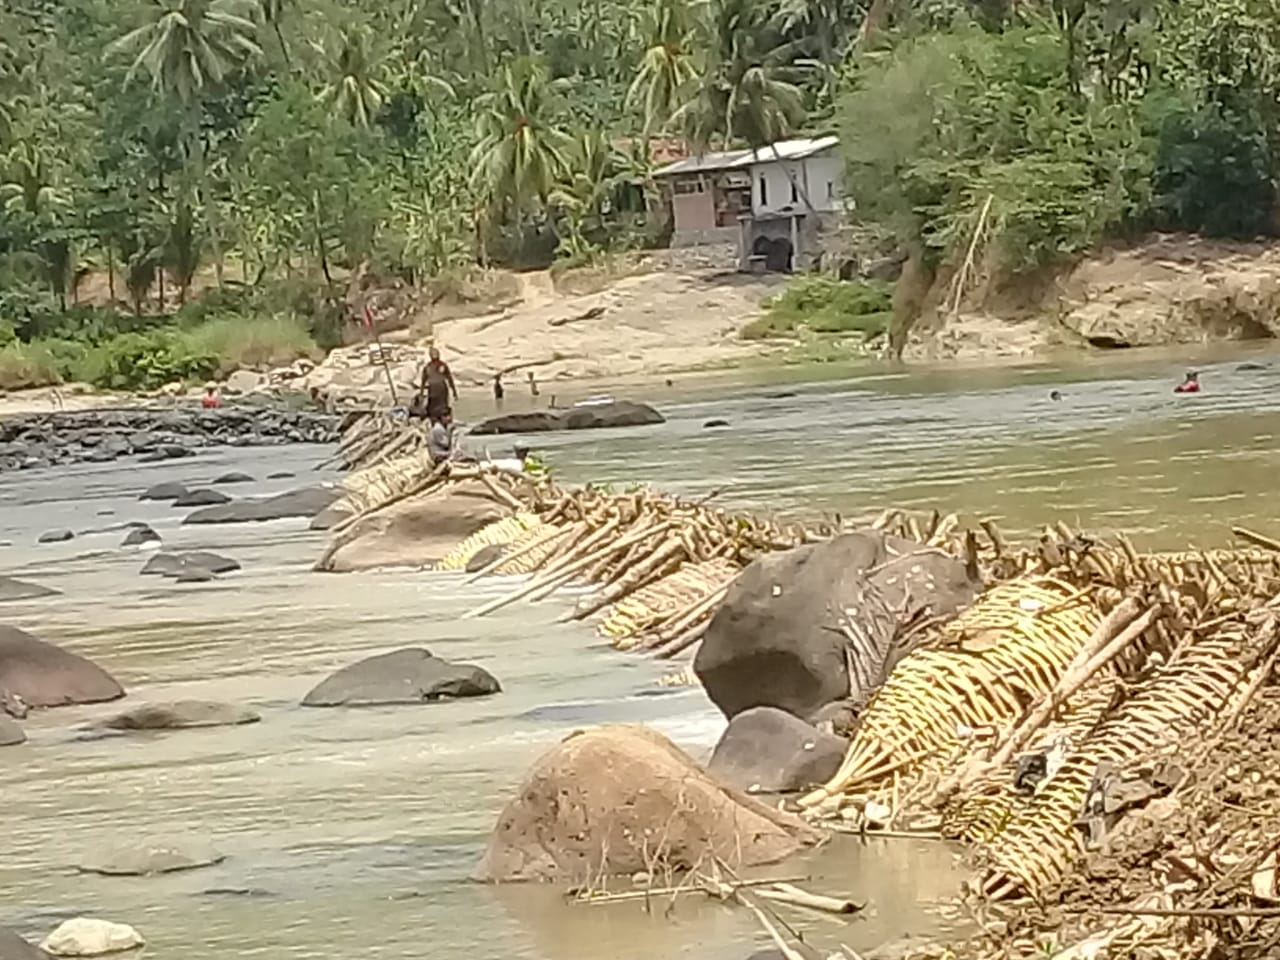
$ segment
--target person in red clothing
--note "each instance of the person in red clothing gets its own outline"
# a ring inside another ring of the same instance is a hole
[[[429,350],[429,360],[422,370],[420,380],[420,395],[425,396],[425,412],[428,420],[435,423],[446,412],[450,411],[450,395],[456,402],[458,393],[451,369],[441,358],[439,349],[432,345]]]
[[[1181,384],[1174,388],[1174,392],[1179,394],[1198,393],[1201,389],[1198,377],[1198,372],[1194,371],[1189,371]]]
[[[206,386],[206,392],[201,401],[202,408],[207,409],[216,409],[221,407],[222,402],[217,393],[217,387],[211,384]]]

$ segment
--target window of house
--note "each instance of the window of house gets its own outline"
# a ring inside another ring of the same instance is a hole
[[[799,200],[796,182],[792,181],[790,185],[790,189],[791,201],[794,205]]]
[[[759,181],[759,198],[761,206],[768,206],[767,180],[765,175],[761,174]]]
[[[701,177],[677,179],[673,187],[674,193],[682,195],[700,194],[704,192],[704,187]]]
[[[826,196],[828,200],[834,199],[834,186],[833,182],[829,180],[826,184]]]

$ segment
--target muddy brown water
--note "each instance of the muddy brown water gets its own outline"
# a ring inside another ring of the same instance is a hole
[[[76,728],[115,710],[109,705],[37,713],[26,723],[30,744],[0,752],[0,923],[40,936],[68,915],[91,914],[132,923],[151,941],[147,956],[199,960],[237,956],[420,958],[742,958],[763,943],[745,912],[688,900],[669,916],[636,905],[571,906],[552,887],[480,887],[465,880],[498,811],[538,753],[577,726],[616,720],[648,722],[704,757],[723,725],[699,690],[660,691],[653,681],[666,668],[606,649],[582,625],[556,623],[564,601],[514,607],[482,620],[459,620],[460,613],[509,587],[500,581],[465,587],[459,577],[398,572],[335,576],[309,572],[323,539],[299,521],[221,528],[180,527],[181,511],[136,501],[138,491],[159,480],[201,481],[233,468],[261,477],[286,468],[300,477],[229,489],[237,495],[273,492],[326,475],[311,469],[328,451],[302,448],[226,451],[178,464],[102,466],[0,477],[0,571],[57,586],[63,596],[3,606],[0,617],[99,660],[123,681],[133,702],[183,697],[235,700],[263,714],[257,726],[84,740]],[[1264,370],[1239,370],[1240,357],[1203,367],[1207,393],[1177,400],[1168,392],[1184,360],[1090,367],[874,375],[825,383],[802,382],[794,372],[672,387],[662,427],[534,439],[564,479],[641,483],[800,513],[826,509],[853,516],[890,503],[958,508],[998,517],[1012,535],[1056,518],[1128,530],[1153,546],[1224,544],[1229,521],[1276,531],[1280,510],[1280,359]],[[842,839],[779,874],[813,874],[812,887],[869,901],[868,915],[849,924],[824,918],[807,922],[813,942],[863,950],[956,929],[944,905],[965,874],[946,845]],[[489,667],[506,688],[497,698],[397,710],[305,711],[295,704],[326,673],[364,655],[412,643]],[[216,584],[184,586],[137,576],[146,555],[122,550],[120,530],[86,533],[69,543],[34,546],[45,528],[99,529],[128,520],[149,521],[172,547],[214,549],[240,559],[245,570]],[[211,840],[229,857],[210,869],[163,877],[111,878],[77,874],[80,853],[104,845],[186,834]],[[709,419],[727,419],[730,427],[705,431]]]

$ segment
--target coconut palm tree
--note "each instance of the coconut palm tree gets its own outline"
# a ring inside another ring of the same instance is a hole
[[[152,20],[121,37],[109,46],[108,51],[134,54],[130,77],[144,71],[150,76],[153,87],[162,97],[189,105],[206,89],[220,85],[229,75],[263,53],[257,41],[258,29],[254,18],[261,15],[259,0],[152,0],[155,10]]]
[[[665,124],[677,107],[682,90],[696,75],[692,46],[694,21],[687,0],[658,0],[647,13],[642,29],[646,45],[639,68],[627,94],[628,107],[641,103],[646,137]]]
[[[351,27],[343,33],[337,53],[331,60],[331,80],[320,92],[319,99],[352,126],[363,129],[370,126],[387,100],[387,87],[377,75],[379,70],[372,51],[372,35],[366,27]]]
[[[472,182],[491,207],[519,215],[537,201],[545,202],[566,165],[565,155],[566,135],[555,123],[552,113],[552,97],[559,83],[551,80],[542,64],[530,58],[520,58],[503,68],[497,87],[476,100],[478,141],[472,153]]]
[[[773,10],[765,0],[713,0],[705,29],[708,35],[704,62],[699,76],[689,85],[686,99],[672,116],[672,121],[697,148],[708,148],[718,139],[725,147],[736,138],[757,149],[792,134],[805,120],[802,92],[792,81],[797,44],[783,42],[773,22]]]

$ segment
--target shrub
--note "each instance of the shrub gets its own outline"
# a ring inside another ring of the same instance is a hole
[[[212,356],[217,358],[216,371],[224,374],[240,368],[284,365],[302,357],[316,357],[318,348],[304,322],[298,318],[282,315],[255,319],[244,317],[226,317],[210,321],[183,334],[189,354],[195,356]]]
[[[39,344],[25,344],[18,342],[12,342],[0,347],[0,390],[18,390],[58,384],[63,381],[53,354]]]
[[[885,332],[892,309],[892,288],[887,284],[877,281],[841,281],[825,275],[807,275],[793,278],[782,293],[766,302],[766,313],[743,329],[742,336],[747,339],[761,339],[796,336],[803,330],[823,334],[861,333],[866,340]]]
[[[215,374],[219,367],[219,357],[178,331],[164,330],[145,334],[126,333],[102,344],[85,356],[84,362],[87,379],[99,386],[117,390],[136,389],[154,389],[176,380],[204,380]]]

